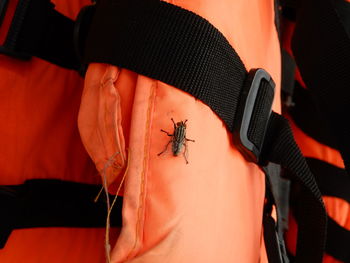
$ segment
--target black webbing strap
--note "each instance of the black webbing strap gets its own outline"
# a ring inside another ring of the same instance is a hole
[[[55,10],[53,4],[48,0],[19,0],[19,1],[4,43],[0,47],[0,53],[22,59],[28,59],[32,56],[35,56],[65,68],[78,70],[81,66],[75,50],[74,39],[74,21],[66,17]],[[3,14],[6,12],[6,5],[1,10]]]
[[[27,181],[21,185],[16,185],[0,186],[0,205],[1,209],[0,224],[0,248],[4,247],[9,236],[13,230],[17,229],[39,227],[81,227],[85,228],[98,227],[106,227],[107,203],[101,198],[96,203],[94,200],[102,186],[49,179],[36,179]],[[111,222],[112,226],[121,226],[121,216],[122,198],[118,198],[111,215]]]
[[[328,120],[333,137],[337,140],[337,147],[342,155],[347,171],[350,175],[350,127],[348,124],[348,117],[350,101],[350,91],[349,87],[350,79],[349,68],[350,70],[350,39],[346,29],[346,23],[343,23],[332,0],[304,0],[299,2],[297,13],[297,17],[295,30],[292,42],[293,53],[301,73],[302,77],[308,88],[319,104],[323,118]],[[349,4],[344,1],[344,5]]]
[[[280,0],[274,0],[274,8],[275,20],[274,18],[275,25],[278,35],[279,39],[281,39],[281,11],[282,11],[280,7]]]
[[[286,186],[287,181],[281,177],[281,170],[280,166],[273,163],[269,163],[268,167],[264,167],[266,178],[265,185],[266,183],[265,200],[263,218],[263,226],[264,238],[267,256],[269,263],[289,263],[288,257],[284,241],[284,233],[288,228],[287,224],[289,208],[289,181]],[[276,207],[277,219],[277,223],[272,216],[273,207]],[[281,191],[286,191],[282,197]]]
[[[289,19],[287,20],[295,21],[296,17],[296,10],[295,12],[296,6],[296,0],[281,0],[282,15],[283,17]]]
[[[330,196],[340,198],[347,201],[350,205],[350,179],[345,170],[320,160],[312,158],[305,158],[312,172],[315,176],[316,181],[319,188],[323,196]]]
[[[254,153],[262,150],[261,163],[264,159],[278,163],[292,171],[292,179],[300,184],[302,189],[300,197],[300,211],[298,219],[299,227],[297,258],[297,262],[321,262],[324,248],[326,225],[326,216],[321,196],[313,177],[294,140],[287,120],[276,113],[272,113],[267,130],[259,131],[251,131],[250,126],[261,127],[250,122],[254,118],[258,123],[263,119],[268,120],[264,114],[270,114],[263,105],[271,106],[271,81],[265,77],[258,81],[246,81],[250,76],[238,55],[221,33],[206,20],[191,12],[170,4],[153,0],[146,1],[132,0],[124,1],[100,0],[97,4],[88,39],[86,53],[87,62],[109,63],[170,84],[192,95],[207,104],[224,122],[232,133],[236,127],[237,119],[241,118],[243,108],[243,120],[249,120],[249,124],[245,123],[240,127],[256,136],[264,136],[265,131],[268,137],[263,149],[253,149]],[[239,135],[248,137],[249,144],[255,142],[263,142],[263,138],[251,138],[246,134],[239,133]],[[254,94],[246,87],[255,85],[260,87]]]
[[[325,251],[330,255],[336,259],[341,261],[342,262],[350,262],[350,252],[349,248],[350,240],[350,231],[342,227],[335,221],[330,217],[328,217],[327,236],[326,247]]]
[[[280,166],[274,163],[270,163],[264,169],[266,176],[266,198],[273,200],[268,202],[272,203],[276,206],[277,218],[277,222],[278,234],[280,235],[280,239],[283,240],[283,235],[288,229],[289,220],[290,192],[290,180],[281,176],[282,170]]]
[[[330,147],[337,149],[338,145],[330,130],[330,126],[327,119],[326,120],[322,114],[322,110],[318,107],[320,106],[312,95],[309,90],[304,88],[296,80],[295,84],[293,98],[292,96],[293,105],[288,108],[288,112],[297,126],[305,133],[309,136],[321,143]]]
[[[247,73],[239,57],[219,31],[207,21],[190,12],[170,4],[156,0],[142,0],[119,1],[103,0],[98,2],[93,21],[89,33],[86,52],[86,62],[100,62],[112,64],[127,68],[140,74],[164,81],[189,93],[201,100],[212,108],[228,126],[232,132],[236,108],[238,104],[239,94],[231,87],[241,87]]]
[[[306,158],[307,162],[316,179],[322,195],[340,198],[350,203],[350,179],[345,170],[332,165],[317,159],[311,158]],[[350,252],[349,248],[350,240],[350,231],[341,226],[329,216],[328,218],[326,246],[325,251],[333,257],[344,262],[350,262]]]
[[[294,105],[292,99],[294,91],[295,81],[295,75],[296,65],[294,60],[290,54],[284,49],[283,48],[281,53],[282,59],[282,70],[281,95],[282,101],[286,107],[290,107]]]
[[[264,214],[263,216],[264,240],[267,254],[268,262],[271,263],[285,263],[287,259],[283,259],[283,257],[281,253],[279,237],[276,231],[276,224],[275,220],[270,216],[272,215]]]
[[[349,37],[350,37],[350,3],[346,0],[333,0],[333,3],[336,11],[338,15],[339,19],[343,25]]]
[[[322,262],[322,250],[325,240],[326,216],[321,196],[314,178],[311,173],[304,158],[301,153],[293,137],[291,129],[288,122],[284,117],[273,112],[270,118],[268,131],[264,147],[264,151],[266,158],[272,162],[277,163],[288,169],[290,180],[297,182],[302,186],[297,196],[298,204],[294,209],[296,215],[296,219],[298,223],[298,234],[296,262]],[[310,254],[309,246],[311,243],[317,246],[318,251]],[[315,239],[317,234],[321,241]]]

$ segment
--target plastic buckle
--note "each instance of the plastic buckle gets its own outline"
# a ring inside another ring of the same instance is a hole
[[[245,84],[242,90],[235,120],[233,134],[233,139],[235,144],[247,161],[261,164],[261,153],[272,108],[273,98],[275,88],[275,84],[271,76],[263,69],[252,69],[248,74]],[[259,127],[263,132],[258,134],[261,136],[258,140],[253,140],[261,142],[258,145],[252,141],[252,138],[249,138],[249,128],[253,123],[254,119],[256,122],[258,118],[253,118],[254,114],[259,114],[259,123],[254,123],[264,127]],[[260,85],[264,79],[269,85]],[[264,94],[269,94],[268,93],[273,95],[271,96],[258,97]],[[258,112],[255,109],[268,109]],[[266,120],[265,123],[260,123],[262,119]],[[261,115],[262,111],[266,115]],[[262,89],[269,89],[263,91]]]
[[[0,53],[11,57],[23,60],[28,60],[32,57],[18,49],[18,43],[19,35],[22,26],[24,22],[24,18],[30,1],[28,0],[19,0],[17,4],[16,9],[11,22],[10,29],[9,27],[4,43],[0,47]],[[6,14],[7,8],[10,3],[6,0],[1,3],[0,8],[0,14],[1,22],[4,18]],[[1,26],[2,22],[0,25]]]

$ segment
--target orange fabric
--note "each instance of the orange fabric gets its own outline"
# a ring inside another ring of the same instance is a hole
[[[223,123],[206,105],[180,90],[156,80],[105,64],[92,64],[87,71],[84,94],[101,94],[97,96],[83,96],[79,124],[84,144],[100,170],[99,160],[108,160],[115,151],[128,152],[129,161],[124,188],[123,219],[123,227],[112,252],[112,262],[166,262],[170,263],[207,262],[251,262],[266,261],[261,233],[262,212],[264,201],[264,175],[256,165],[246,162],[233,145],[231,135],[225,128]],[[267,0],[225,0],[217,1],[203,0],[181,1],[168,1],[190,10],[206,18],[218,28],[228,39],[240,56],[248,69],[255,67],[265,68],[273,77],[277,85],[274,106],[274,111],[279,111],[280,56],[278,39],[274,23],[274,8],[273,1]],[[188,166],[182,156],[174,157],[169,150],[161,156],[156,155],[163,150],[169,139],[160,129],[171,132],[173,128],[171,117],[176,121],[187,120],[187,136],[196,142],[188,144]],[[120,104],[102,97],[101,89],[110,73],[114,82],[108,84],[108,89],[114,98],[120,97]],[[120,133],[121,129],[125,138],[125,148],[119,143],[112,142],[113,146],[100,143]],[[95,131],[107,131],[98,133],[105,138],[97,140],[97,133],[93,134],[94,138],[89,140],[90,124],[95,125]],[[109,181],[113,178],[120,179],[123,173],[114,169],[108,175]],[[103,115],[106,110],[97,105],[103,105],[112,110],[113,117]],[[107,120],[115,120],[111,130],[104,129]],[[85,110],[95,111],[96,120],[91,120]],[[107,150],[112,146],[113,150]]]
[[[84,80],[75,72],[63,69],[36,58],[23,62],[0,54],[0,146],[1,150],[0,161],[0,185],[9,184],[22,184],[26,179],[39,178],[51,178],[90,183],[100,183],[100,179],[94,165],[85,150],[80,139],[77,126],[77,118]],[[92,263],[105,262],[104,247],[104,229],[48,228],[15,230],[11,235],[4,249],[0,249],[0,263],[37,263],[41,262],[50,263]],[[73,19],[82,5],[89,4],[89,0],[56,0],[56,8]],[[0,44],[9,25],[10,17],[5,19],[4,24],[0,29]],[[14,10],[15,1],[9,1],[9,8]]]

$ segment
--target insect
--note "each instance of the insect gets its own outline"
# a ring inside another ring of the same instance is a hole
[[[169,136],[172,137],[170,141],[167,144],[164,150],[157,155],[159,156],[164,153],[167,149],[170,143],[172,143],[172,152],[174,156],[178,156],[181,152],[182,148],[184,147],[183,155],[187,164],[188,164],[187,155],[187,143],[188,141],[195,142],[194,140],[186,138],[186,124],[187,120],[175,123],[175,122],[172,117],[171,120],[173,122],[174,126],[174,130],[173,134],[172,134],[162,129],[160,130],[165,133]]]

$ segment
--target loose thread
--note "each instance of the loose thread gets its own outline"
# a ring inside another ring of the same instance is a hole
[[[113,155],[113,156],[108,159],[102,171],[103,183],[103,188],[105,192],[107,204],[107,215],[108,215],[108,214],[110,210],[110,201],[108,192],[107,175],[107,169],[112,166],[115,161],[115,157],[119,154],[121,153],[117,152]],[[110,263],[110,251],[109,232],[110,224],[108,216],[107,217],[106,222],[105,245],[105,251],[107,258],[107,262]],[[100,195],[98,195],[97,200],[99,196]]]
[[[98,202],[99,199],[104,189],[104,186],[102,186],[99,192],[95,198],[94,201],[95,203]],[[117,169],[122,169],[122,166],[116,166],[114,163],[114,161],[111,165],[109,162],[110,166],[109,167],[113,166]],[[103,168],[103,170],[102,173],[104,170]]]
[[[104,190],[104,187],[102,186],[99,192],[96,197],[95,196],[94,202],[97,203],[103,190]]]
[[[128,171],[130,160],[130,150],[128,153],[128,157],[127,166],[117,190],[116,194],[110,206],[109,199],[108,188],[106,192],[106,184],[107,184],[105,176],[104,177],[104,187],[107,198],[107,212],[106,225],[105,249],[107,256],[107,262],[110,263],[111,263],[110,255],[110,251],[111,249],[109,237],[110,235],[110,218],[112,210],[117,200],[118,196],[119,193],[124,182]],[[102,192],[101,190],[99,194]]]

